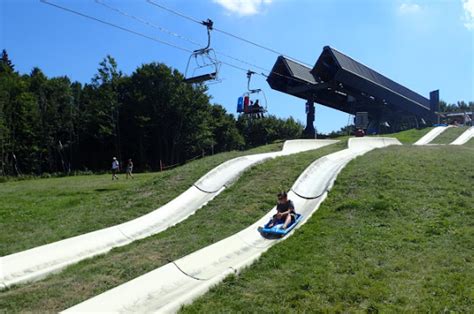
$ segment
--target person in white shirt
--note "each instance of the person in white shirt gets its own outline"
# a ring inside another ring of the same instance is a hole
[[[118,180],[117,172],[118,172],[120,167],[119,162],[116,157],[113,157],[112,166],[112,180],[116,179]]]

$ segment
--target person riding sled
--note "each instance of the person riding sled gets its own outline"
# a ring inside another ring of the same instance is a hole
[[[268,226],[270,228],[279,223],[283,223],[282,229],[286,229],[290,224],[296,220],[296,214],[293,202],[288,199],[286,192],[283,191],[277,194],[278,199],[277,208],[276,206],[277,213],[274,215],[272,220]]]

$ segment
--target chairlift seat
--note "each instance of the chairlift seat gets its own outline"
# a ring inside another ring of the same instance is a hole
[[[207,81],[216,79],[217,76],[217,72],[211,72],[213,73],[209,73],[197,76],[186,78],[183,81],[183,82],[191,84],[196,83],[201,83]]]
[[[261,89],[251,89],[250,84],[251,76],[256,73],[249,70],[247,73],[247,90],[242,96],[238,98],[237,107],[237,112],[242,114],[247,117],[251,119],[256,118],[263,118],[264,116],[263,114],[267,112],[267,100],[264,91]],[[249,98],[253,95],[257,95],[255,103]],[[263,96],[263,100],[261,103],[260,100],[259,95]],[[263,107],[261,104],[263,102]]]

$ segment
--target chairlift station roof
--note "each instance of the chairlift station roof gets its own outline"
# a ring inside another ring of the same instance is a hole
[[[434,112],[437,108],[437,92],[432,92],[432,100],[428,99],[388,78],[329,46],[325,46],[314,67],[310,68],[283,56],[279,56],[267,80],[271,88],[303,99],[313,101],[332,108],[351,114],[358,112],[368,112],[373,119],[380,119],[387,117],[413,116],[433,122],[436,116]]]

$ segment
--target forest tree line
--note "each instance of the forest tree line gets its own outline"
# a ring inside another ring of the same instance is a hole
[[[60,172],[67,173],[86,170],[99,171],[109,169],[112,157],[116,156],[122,163],[131,157],[139,170],[157,170],[162,166],[179,164],[195,157],[219,152],[247,148],[272,142],[278,139],[300,138],[303,126],[292,118],[280,119],[273,116],[251,121],[242,117],[236,119],[218,104],[211,104],[204,85],[189,85],[182,82],[183,76],[180,72],[161,63],[143,64],[130,75],[123,75],[113,57],[107,56],[100,64],[90,83],[84,84],[72,81],[66,76],[49,78],[38,68],[34,67],[29,74],[19,74],[4,49],[0,63],[0,175],[38,174]]]
[[[66,76],[49,78],[36,66],[29,74],[19,74],[4,49],[0,61],[0,176],[7,176],[24,174],[65,173],[80,171],[102,171],[110,168],[111,159],[114,155],[123,163],[130,157],[138,170],[157,170],[164,166],[176,165],[200,156],[226,151],[244,149],[286,139],[299,138],[304,127],[292,118],[282,119],[271,116],[251,121],[241,116],[236,119],[218,104],[211,104],[206,86],[184,84],[182,73],[161,63],[143,64],[130,75],[125,75],[120,71],[114,58],[110,56],[104,57],[90,83],[84,84],[73,82]],[[441,100],[440,112],[470,111],[474,103],[461,101],[451,105]],[[326,136],[333,137],[349,134],[354,126],[349,125]],[[323,133],[317,137],[326,137]]]

